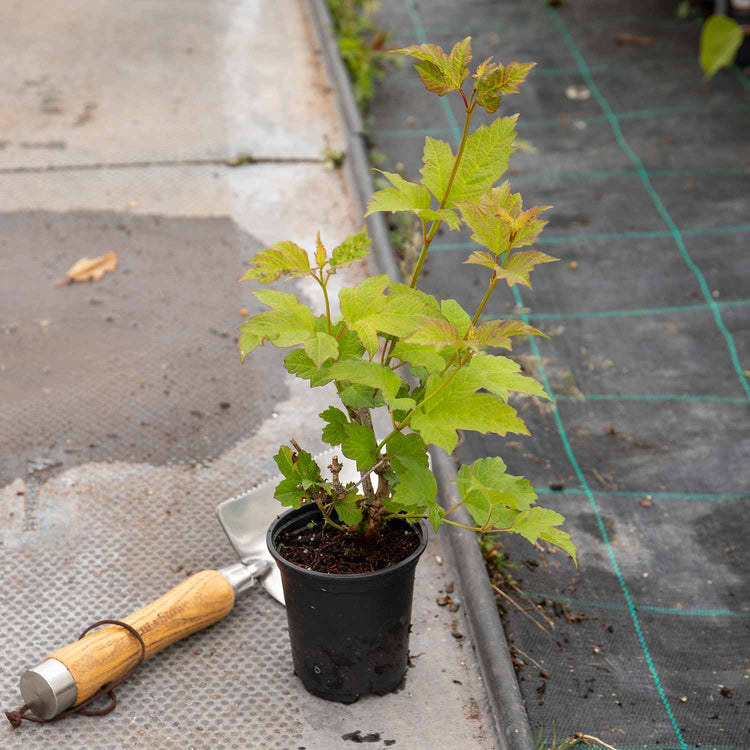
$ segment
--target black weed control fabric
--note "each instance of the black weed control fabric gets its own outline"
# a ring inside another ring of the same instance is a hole
[[[584,731],[619,749],[715,748],[734,750],[750,747],[750,558],[746,544],[750,522],[750,140],[750,81],[736,68],[704,83],[697,61],[700,21],[678,21],[675,1],[567,0],[553,7],[539,2],[382,0],[380,23],[394,32],[389,43],[397,46],[429,41],[446,46],[471,34],[475,63],[487,58],[538,62],[521,94],[504,99],[500,114],[520,113],[519,135],[531,147],[514,155],[509,174],[513,190],[522,192],[525,205],[554,205],[538,247],[562,259],[534,272],[534,291],[498,288],[488,310],[491,318],[522,317],[551,336],[518,346],[513,355],[555,395],[552,405],[515,401],[534,437],[466,435],[458,453],[464,463],[488,455],[503,455],[512,473],[526,475],[538,490],[541,503],[563,513],[580,552],[579,570],[562,554],[539,554],[522,541],[506,540],[505,549],[520,566],[514,573],[527,595],[543,603],[556,628],[546,635],[517,610],[505,615],[506,633],[526,665],[518,674],[532,728],[550,741]],[[427,94],[408,63],[388,75],[369,113],[372,148],[387,155],[382,167],[391,171],[401,162],[408,178],[417,179],[425,134],[458,143],[462,121],[461,100]],[[468,235],[443,231],[428,255],[423,286],[436,295],[454,297],[472,311],[487,283],[479,267],[461,265],[473,247]],[[639,45],[617,43],[620,34],[644,37]]]

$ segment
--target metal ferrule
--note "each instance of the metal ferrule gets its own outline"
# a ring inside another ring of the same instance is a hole
[[[248,591],[253,587],[257,579],[269,570],[271,565],[268,561],[259,559],[255,560],[251,560],[246,563],[239,562],[228,565],[217,570],[230,584],[234,590],[236,598]]]

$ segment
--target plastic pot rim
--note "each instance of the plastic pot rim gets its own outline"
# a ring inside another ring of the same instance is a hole
[[[389,567],[366,573],[327,573],[313,570],[303,567],[284,558],[275,547],[275,538],[301,515],[305,513],[322,515],[316,505],[310,504],[297,509],[290,509],[276,517],[269,527],[266,536],[266,542],[269,552],[278,565],[283,565],[306,575],[315,581],[329,583],[366,581],[374,579],[380,579],[399,572],[403,568],[417,561],[424,551],[428,542],[429,534],[424,519],[409,525],[417,531],[420,539],[419,545],[409,556]]]

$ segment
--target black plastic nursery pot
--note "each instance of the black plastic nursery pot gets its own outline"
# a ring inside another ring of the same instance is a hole
[[[281,572],[295,672],[309,693],[328,700],[349,704],[366,694],[386,694],[398,687],[407,669],[413,587],[416,565],[427,544],[427,529],[423,522],[413,526],[421,538],[417,549],[405,559],[388,568],[365,574],[330,574],[308,570],[286,560],[275,549],[281,532],[298,530],[321,518],[318,508],[313,505],[289,511],[276,519],[267,532],[268,547]]]

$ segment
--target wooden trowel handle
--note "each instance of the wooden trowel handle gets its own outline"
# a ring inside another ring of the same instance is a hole
[[[224,575],[215,570],[205,570],[191,576],[151,603],[122,620],[136,629],[144,640],[147,658],[179,640],[217,622],[230,612],[234,604],[235,594],[232,586]],[[90,697],[103,685],[110,683],[128,672],[138,660],[141,650],[140,644],[126,629],[116,626],[108,626],[54,652],[47,657],[61,662],[73,676],[77,689],[76,706]]]

